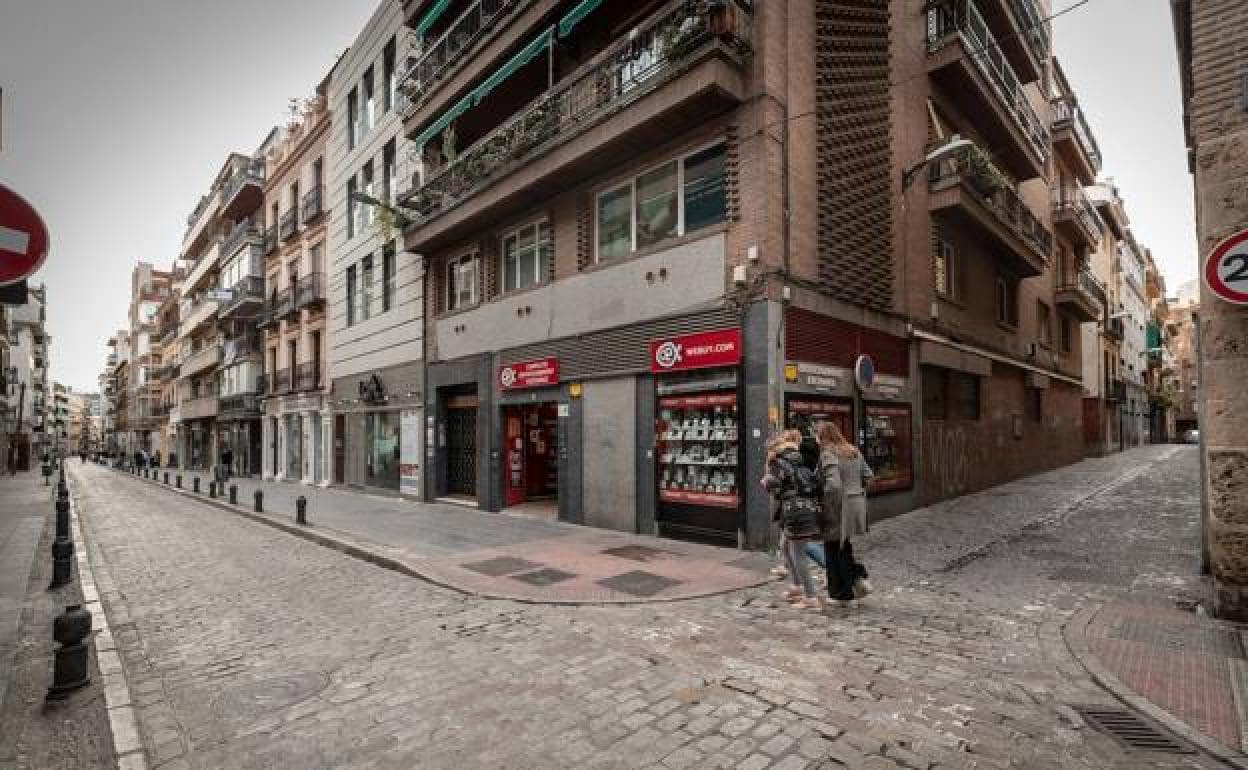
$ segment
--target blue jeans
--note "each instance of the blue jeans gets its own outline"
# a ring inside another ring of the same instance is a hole
[[[826,557],[824,548],[822,544],[816,541],[808,541],[804,547],[804,552],[807,558],[819,565],[820,568],[826,569]]]

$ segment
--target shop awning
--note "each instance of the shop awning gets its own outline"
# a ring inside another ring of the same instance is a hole
[[[473,93],[474,104],[478,103],[501,83],[548,48],[553,38],[555,27],[551,26],[527,45],[500,68],[481,83]]]
[[[431,139],[440,133],[454,120],[476,103],[473,101],[474,93],[469,91],[461,100],[451,107],[416,137],[414,143],[417,148],[422,148]]]
[[[601,5],[602,0],[583,0],[579,3],[558,22],[558,33],[560,38],[565,38],[569,36],[573,28],[582,20]]]
[[[452,0],[434,0],[434,2],[417,24],[415,28],[415,32],[419,37],[423,38],[428,29],[438,20],[451,4]]]

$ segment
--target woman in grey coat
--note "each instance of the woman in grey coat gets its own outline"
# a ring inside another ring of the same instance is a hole
[[[836,424],[824,421],[819,427],[820,463],[823,479],[823,534],[829,597],[843,603],[855,599],[854,586],[859,577],[865,577],[865,572],[854,560],[851,537],[868,532],[868,518],[866,488],[873,475],[872,470],[856,447],[848,442]]]

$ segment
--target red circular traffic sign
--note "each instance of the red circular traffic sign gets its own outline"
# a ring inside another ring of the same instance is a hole
[[[1203,272],[1206,285],[1217,296],[1230,303],[1241,305],[1248,305],[1248,230],[1244,230],[1219,243],[1206,258]]]
[[[42,219],[32,206],[20,196],[0,184],[0,287],[19,282],[37,271],[44,261],[48,251],[49,238],[47,229]]]

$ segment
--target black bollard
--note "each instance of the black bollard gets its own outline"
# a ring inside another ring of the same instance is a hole
[[[182,475],[178,474],[176,477],[176,487],[181,490],[182,487]]]
[[[63,614],[54,619],[53,638],[62,645],[55,651],[54,664],[53,683],[47,694],[48,700],[60,700],[66,698],[68,694],[89,684],[88,653],[85,641],[90,633],[92,623],[91,614],[80,605],[68,605]]]
[[[217,498],[217,483],[214,481],[210,481],[209,486],[209,497],[213,499]]]
[[[164,484],[168,485],[170,482],[170,475],[168,471],[165,471],[163,475],[163,480]]]
[[[70,537],[70,519],[69,515],[70,503],[67,490],[58,488],[58,498],[55,503],[56,516],[55,523],[55,532],[56,536],[51,548],[53,559],[53,576],[48,590],[59,588],[69,583],[72,579],[72,561],[74,550],[73,543]]]
[[[193,482],[193,492],[197,494],[200,493],[200,477],[194,477]]]
[[[255,512],[263,512],[263,494],[262,490],[258,489],[254,492],[254,508]]]
[[[229,488],[229,500],[230,504],[237,504],[237,495],[238,489],[237,485],[233,484]]]
[[[299,525],[306,525],[307,523],[306,513],[307,501],[305,496],[299,496],[296,500],[296,523]]]

